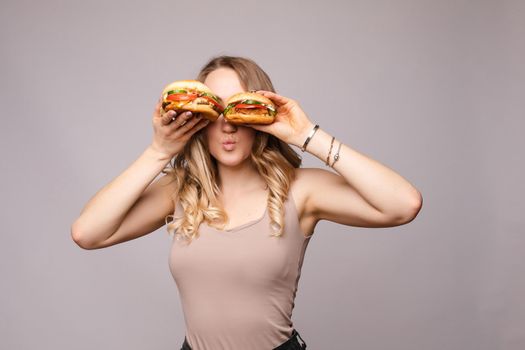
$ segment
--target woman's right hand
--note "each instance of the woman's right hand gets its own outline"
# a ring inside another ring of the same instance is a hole
[[[152,122],[154,130],[154,134],[152,143],[150,147],[161,154],[163,158],[170,159],[182,151],[185,145],[189,140],[193,134],[209,124],[209,120],[201,116],[201,113],[194,113],[182,111],[178,113],[172,110],[162,114],[162,95],[155,108],[153,115]],[[171,119],[175,117],[175,121]]]

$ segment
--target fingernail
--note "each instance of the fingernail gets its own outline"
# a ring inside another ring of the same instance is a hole
[[[187,117],[188,116],[191,116],[193,114],[191,113],[193,112],[190,111],[186,112]]]

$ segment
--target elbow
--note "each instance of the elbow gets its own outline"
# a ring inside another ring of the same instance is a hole
[[[418,192],[416,196],[414,196],[410,199],[405,201],[403,205],[398,205],[398,210],[386,216],[387,218],[388,226],[398,226],[402,225],[407,224],[414,220],[420,211],[422,206],[422,195]]]
[[[84,238],[79,230],[75,227],[74,223],[71,228],[71,237],[74,242],[81,248],[87,250],[92,250],[93,246]]]
[[[410,201],[410,204],[407,205],[407,208],[405,212],[402,216],[401,224],[406,224],[412,221],[416,218],[420,211],[422,207],[423,202],[423,198],[420,192],[418,190],[417,193]]]

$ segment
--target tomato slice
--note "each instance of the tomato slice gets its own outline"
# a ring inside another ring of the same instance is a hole
[[[265,109],[266,107],[262,105],[256,104],[238,104],[234,107],[237,108],[244,108],[248,109],[253,108]]]
[[[221,110],[223,110],[223,107],[212,98],[208,96],[201,96],[203,97],[213,104],[218,108]]]
[[[181,101],[192,100],[198,97],[198,94],[194,93],[174,93],[176,94],[171,94],[167,96],[166,100],[175,101]]]

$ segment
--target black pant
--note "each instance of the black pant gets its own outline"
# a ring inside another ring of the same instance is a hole
[[[286,341],[277,347],[271,350],[299,350],[306,349],[307,345],[306,344],[299,334],[294,328],[291,337]],[[181,350],[192,350],[192,349],[188,343],[186,337],[185,337]]]

